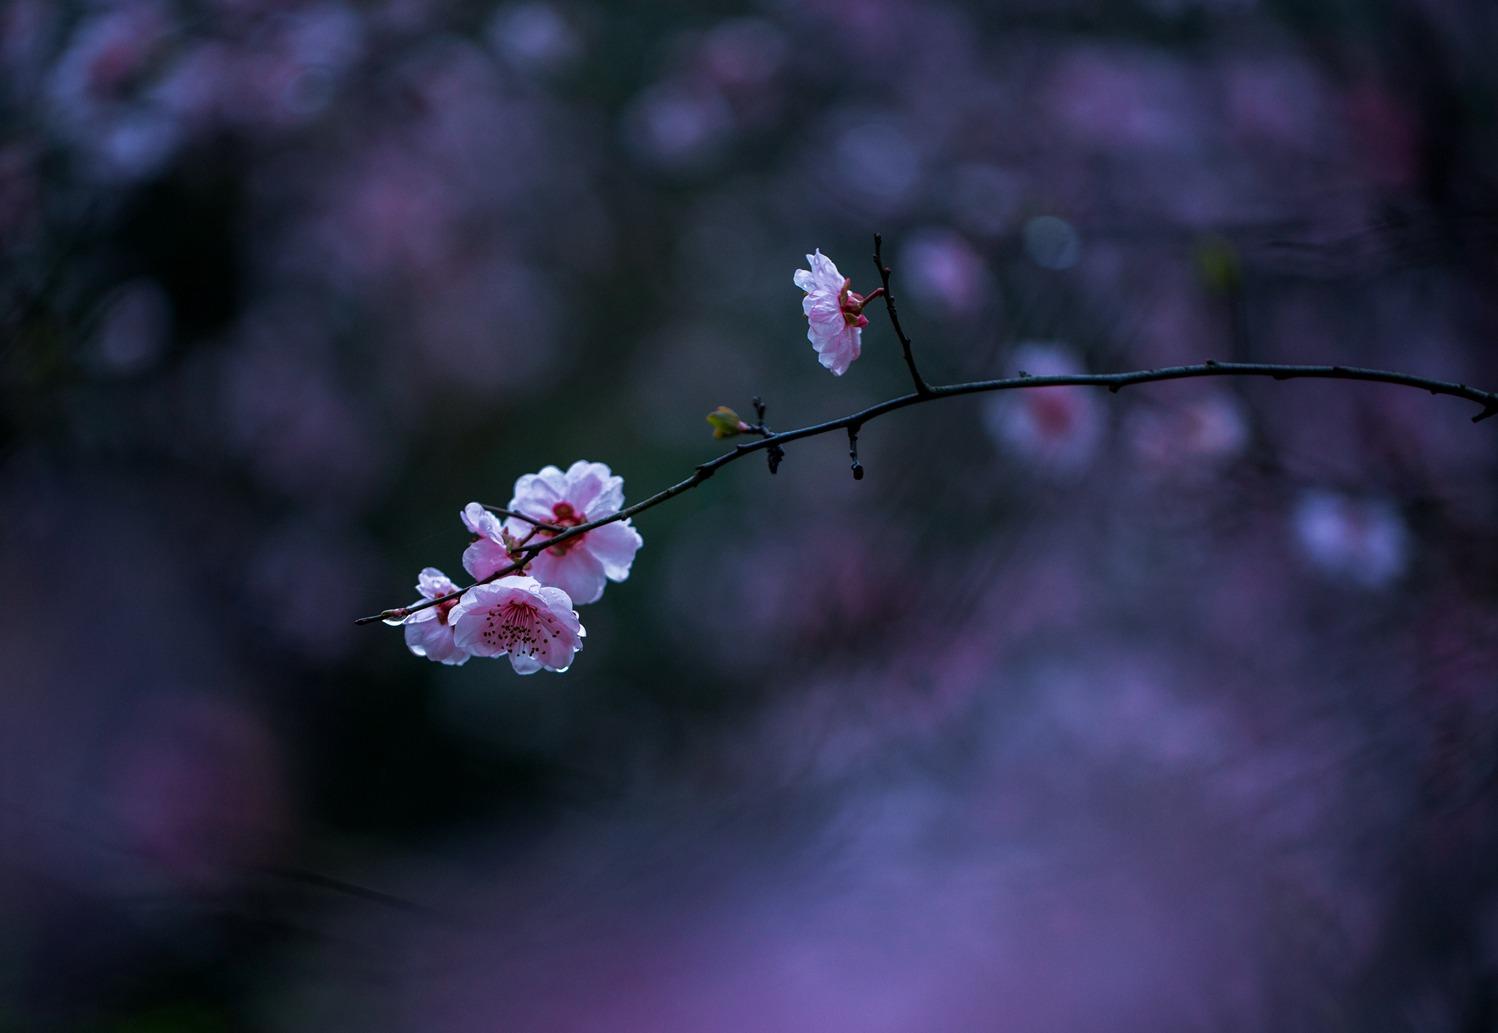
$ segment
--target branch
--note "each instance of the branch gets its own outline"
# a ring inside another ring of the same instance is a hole
[[[514,518],[532,525],[537,529],[556,532],[563,530],[562,526],[537,520],[523,513],[498,506],[486,504],[481,504],[483,508],[500,516]]]
[[[880,275],[882,285],[878,293],[882,293],[893,330],[900,342],[905,362],[910,373],[917,395],[928,396],[934,393],[932,388],[919,372],[913,354],[912,343],[901,327],[890,285],[892,270],[882,260],[882,235],[875,233],[874,238],[874,253],[873,258]]]
[[[840,418],[764,436],[698,465],[691,476],[617,513],[563,530],[548,538],[520,546],[517,561],[475,584],[487,583],[522,569],[542,551],[605,525],[643,513],[701,484],[721,468],[758,451],[779,452],[786,443],[839,431],[851,431],[850,447],[858,430],[875,419],[893,411],[946,398],[992,392],[1066,386],[1107,388],[1112,394],[1135,384],[1210,377],[1262,377],[1277,380],[1320,379],[1385,383],[1467,400],[1483,407],[1472,422],[1498,416],[1498,392],[1392,371],[1335,365],[1297,365],[1206,361],[1202,363],[1105,374],[1026,375],[932,387],[919,378],[907,342],[901,333],[908,364],[917,384],[917,392],[893,398]],[[404,618],[412,613],[457,598],[476,585],[470,585],[443,597],[396,608],[356,620],[359,625]],[[891,319],[896,318],[890,301]]]

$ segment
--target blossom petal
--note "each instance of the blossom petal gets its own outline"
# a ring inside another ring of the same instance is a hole
[[[486,537],[480,538],[469,545],[462,555],[463,567],[477,580],[482,580],[490,577],[498,571],[511,564],[512,560],[504,544]]]
[[[831,294],[820,292],[814,292],[806,296],[803,300],[803,313],[810,320],[817,322],[830,322],[835,321],[840,324],[845,322],[837,297]]]
[[[508,657],[516,674],[523,675],[533,674],[543,669],[543,661],[528,653],[511,652]]]
[[[407,646],[413,654],[451,666],[460,666],[469,659],[470,654],[456,643],[453,630],[449,626],[434,620],[404,624],[404,635]]]
[[[436,599],[448,595],[457,590],[457,586],[439,568],[427,567],[422,570],[418,577],[417,590],[425,599]]]
[[[643,543],[638,531],[626,520],[601,526],[586,534],[584,545],[601,563],[604,573],[610,581],[622,581],[627,578],[635,555]]]
[[[536,518],[546,520],[551,518],[553,507],[565,498],[566,478],[556,466],[546,466],[539,473],[522,475],[516,482],[513,496],[508,507]]]
[[[623,504],[622,477],[615,476],[606,464],[579,460],[571,465],[565,474],[567,482],[566,498],[578,513],[585,514],[591,519],[612,514]]]
[[[841,376],[859,356],[861,352],[861,332],[859,328],[845,325],[835,333],[819,335],[817,323],[807,335],[817,352],[819,363],[836,375]]]
[[[548,669],[557,672],[563,672],[568,669],[579,646],[574,645],[576,641],[570,633],[560,633],[553,637],[544,637],[533,655],[534,659]],[[516,655],[512,654],[512,665]]]
[[[497,515],[487,509],[477,502],[469,502],[460,514],[460,518],[471,534],[499,540],[501,523]]]
[[[817,248],[814,253],[806,256],[809,268],[809,279],[815,286],[825,290],[829,290],[835,294],[839,292],[845,279],[831,259],[823,255]],[[803,286],[798,280],[796,286]]]
[[[603,563],[586,548],[585,541],[575,544],[559,556],[551,550],[542,551],[529,566],[530,574],[543,584],[558,588],[567,594],[574,605],[583,605],[597,601],[604,591],[606,580]],[[596,532],[589,532],[585,539]]]
[[[585,634],[570,597],[562,590],[552,586],[542,585],[536,592],[552,610],[563,625],[581,637]]]

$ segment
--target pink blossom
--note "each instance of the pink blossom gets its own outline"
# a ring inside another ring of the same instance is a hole
[[[563,528],[575,527],[617,513],[623,504],[623,482],[606,464],[578,460],[564,472],[552,465],[518,479],[508,508],[534,520]],[[579,606],[600,599],[607,581],[621,582],[628,577],[633,558],[643,541],[628,519],[604,525],[539,553],[528,567],[528,572],[542,583],[562,589]],[[531,534],[535,524],[512,516],[505,522],[504,530],[519,540]],[[557,532],[544,530],[537,533],[542,538],[554,536]]]
[[[463,554],[462,561],[464,568],[477,580],[484,580],[513,562],[506,543],[504,527],[499,517],[477,502],[470,502],[460,514],[460,518],[474,539]]]
[[[803,303],[803,310],[809,322],[808,339],[818,354],[820,364],[836,375],[842,375],[859,356],[861,348],[861,329],[869,323],[862,313],[863,304],[867,299],[851,290],[851,279],[843,276],[832,261],[821,254],[819,249],[806,257],[811,268],[796,271],[792,282],[807,293]]]
[[[586,633],[567,593],[558,588],[543,585],[532,576],[510,575],[488,584],[478,585],[466,592],[449,614],[457,647],[477,656],[496,657],[508,655],[516,673],[524,675],[543,669],[559,672],[567,670]]]
[[[452,613],[460,600],[454,599],[412,613],[404,622],[405,641],[413,654],[448,665],[461,665],[469,659],[470,653],[455,642]],[[420,572],[417,586],[418,592],[426,599],[438,599],[456,592],[459,588],[439,570],[429,567]]]

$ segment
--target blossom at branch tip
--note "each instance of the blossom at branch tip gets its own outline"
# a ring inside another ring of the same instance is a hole
[[[601,597],[607,581],[625,581],[643,540],[627,518],[598,527],[539,552],[527,567],[527,572],[543,584],[563,589],[577,606],[595,602]],[[616,514],[623,505],[623,478],[612,474],[607,464],[577,460],[565,472],[550,464],[537,473],[518,478],[508,509],[564,530]],[[518,539],[527,536],[535,526],[522,518],[509,517],[503,529]],[[558,531],[541,530],[537,539],[554,538]]]
[[[515,673],[526,675],[543,669],[562,673],[569,667],[586,634],[568,594],[559,588],[546,586],[530,576],[509,575],[487,584],[477,585],[468,590],[449,614],[457,646],[476,656],[493,657],[508,656]]]
[[[406,617],[403,623],[406,644],[412,653],[448,665],[463,665],[469,658],[470,652],[456,643],[451,615],[460,600],[454,599],[416,611]],[[457,591],[459,587],[438,569],[429,567],[420,572],[417,585],[418,591],[425,600],[439,599]]]
[[[869,322],[862,312],[866,297],[851,291],[851,278],[844,277],[833,262],[818,250],[806,256],[810,269],[798,269],[793,278],[793,283],[807,293],[803,301],[803,311],[809,322],[808,338],[818,355],[820,364],[836,375],[842,375],[859,356],[861,349],[861,331]]]
[[[472,541],[463,554],[462,561],[464,567],[475,580],[483,580],[513,562],[506,542],[503,523],[496,515],[477,502],[469,502],[460,513],[460,518],[472,537]]]

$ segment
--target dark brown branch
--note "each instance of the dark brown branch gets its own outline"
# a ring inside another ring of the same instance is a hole
[[[930,396],[934,391],[918,370],[913,353],[913,345],[901,326],[895,302],[890,285],[892,270],[882,260],[882,235],[875,233],[874,238],[874,253],[873,258],[880,275],[882,285],[878,293],[882,293],[892,327],[901,345],[904,359],[911,376],[917,395]]]
[[[541,551],[609,523],[633,517],[699,485],[722,467],[763,449],[776,456],[790,442],[839,431],[855,430],[883,415],[907,407],[961,395],[1064,386],[1107,388],[1111,393],[1138,384],[1210,377],[1262,377],[1276,380],[1321,379],[1385,383],[1467,400],[1483,407],[1472,419],[1476,422],[1498,415],[1498,393],[1459,384],[1391,371],[1334,365],[1294,365],[1259,363],[1218,362],[1209,360],[1203,363],[1106,374],[1027,375],[933,387],[884,401],[841,418],[769,435],[758,440],[739,444],[732,450],[698,465],[690,477],[614,514],[560,531],[550,538],[520,546],[520,559],[478,583],[484,583],[520,570]],[[475,586],[471,585],[443,597],[385,611],[356,621],[360,625],[398,618],[455,598]]]

